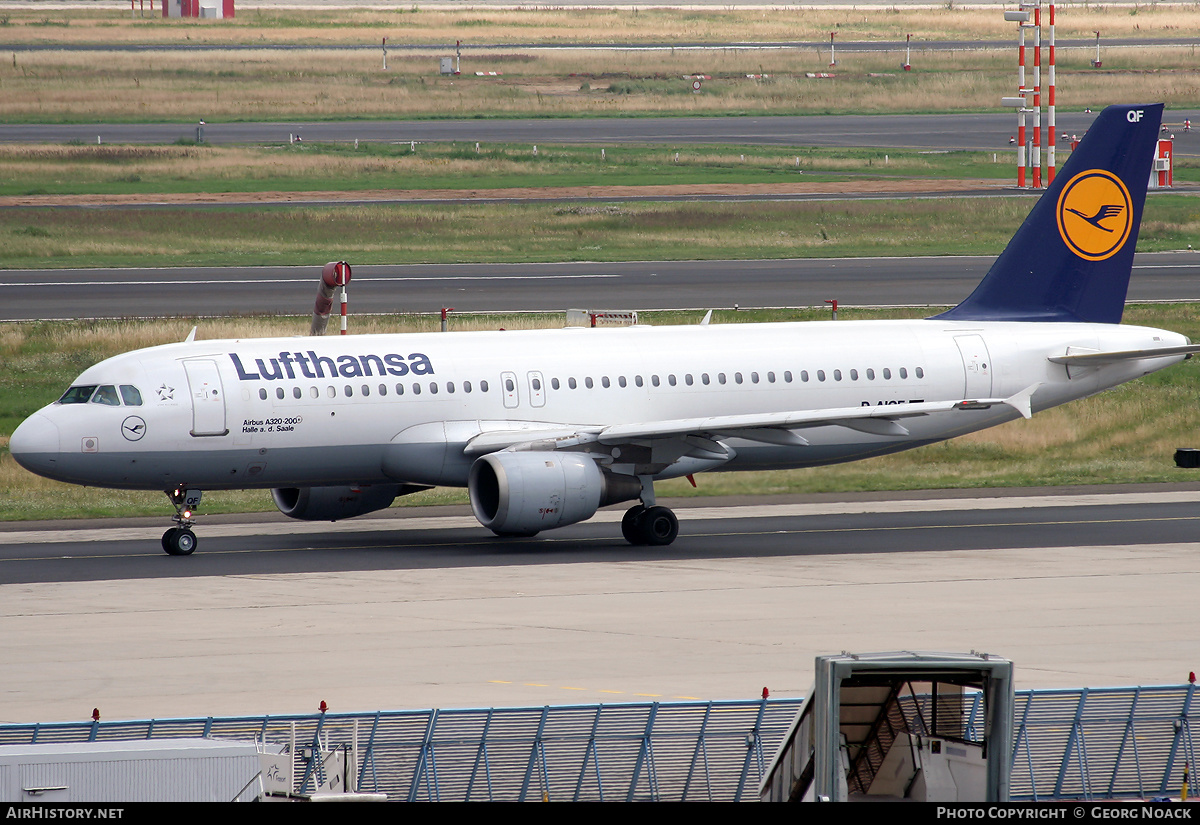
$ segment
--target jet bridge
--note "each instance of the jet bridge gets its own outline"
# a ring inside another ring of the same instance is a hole
[[[904,800],[935,802],[1006,801],[1009,797],[1014,704],[1011,661],[987,654],[897,652],[870,654],[844,654],[816,657],[815,683],[759,788],[761,801],[873,801]],[[983,700],[982,728],[969,722],[971,704]]]

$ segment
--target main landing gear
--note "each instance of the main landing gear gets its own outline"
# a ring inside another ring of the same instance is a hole
[[[188,490],[177,488],[166,493],[176,511],[172,518],[178,525],[169,529],[162,535],[162,548],[168,555],[183,556],[193,554],[199,540],[191,529],[195,522],[193,516],[195,508],[199,503],[202,494],[200,490]]]
[[[679,529],[677,517],[669,508],[657,505],[651,476],[640,476],[642,490],[639,503],[627,511],[622,520],[622,534],[629,543],[636,546],[663,546],[671,544],[677,538]]]
[[[663,546],[671,544],[678,535],[678,519],[669,508],[657,505],[648,507],[640,504],[629,509],[622,520],[622,532],[625,538],[630,544],[640,546]]]

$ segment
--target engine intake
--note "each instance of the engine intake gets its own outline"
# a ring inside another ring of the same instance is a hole
[[[588,456],[574,453],[532,452],[500,452],[483,456],[472,465],[468,486],[473,512],[482,525],[499,534],[530,534],[572,524],[591,518],[599,507],[636,498],[641,494],[641,482],[633,476],[606,473]]]

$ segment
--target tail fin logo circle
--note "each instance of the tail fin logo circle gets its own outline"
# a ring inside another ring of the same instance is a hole
[[[1092,261],[1101,261],[1114,256],[1123,246],[1133,230],[1133,216],[1132,199],[1126,187],[1118,177],[1105,170],[1093,169],[1075,175],[1064,187],[1057,204],[1057,222],[1060,235],[1068,247],[1079,257]]]

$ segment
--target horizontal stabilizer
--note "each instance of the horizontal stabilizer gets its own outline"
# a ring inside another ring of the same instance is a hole
[[[1138,350],[1106,352],[1091,352],[1048,357],[1049,362],[1065,365],[1088,366],[1098,366],[1132,360],[1138,360],[1183,355],[1189,355],[1200,352],[1200,345],[1193,344],[1180,346]]]

